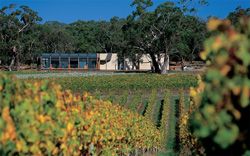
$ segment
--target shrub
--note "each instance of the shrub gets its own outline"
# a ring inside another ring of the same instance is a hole
[[[153,89],[155,90],[152,90],[152,92],[149,98],[148,103],[145,114],[145,117],[153,122],[155,121],[154,118],[154,113],[155,107],[157,100],[157,90]],[[156,123],[155,124],[156,126]]]
[[[162,144],[166,150],[169,147],[165,146],[168,144],[165,142],[169,142],[170,141],[168,132],[170,132],[170,112],[171,114],[170,106],[171,108],[170,101],[170,91],[168,90],[166,90],[166,92],[163,103],[163,108],[162,113],[161,124],[160,129],[162,133],[163,142]]]
[[[197,90],[193,89],[191,90],[191,94],[193,101],[198,107],[198,111],[194,114],[193,123],[194,134],[201,140],[205,147],[207,154],[228,155],[242,155],[248,149],[250,149],[250,135],[249,131],[250,127],[249,121],[250,107],[250,32],[250,22],[249,18],[242,18],[240,21],[240,27],[235,28],[231,26],[229,21],[222,21],[215,19],[210,20],[208,24],[208,28],[213,31],[212,35],[205,43],[205,51],[201,53],[201,57],[206,60],[209,67],[204,77],[204,82],[202,82]]]
[[[179,97],[178,108],[177,106],[178,110],[178,139],[179,145],[180,147],[178,148],[182,149],[187,147],[184,147],[189,145],[187,145],[188,143],[188,134],[189,136],[187,124],[189,123],[187,122],[188,116],[188,112],[185,111],[184,95],[184,91],[181,89],[179,92]]]

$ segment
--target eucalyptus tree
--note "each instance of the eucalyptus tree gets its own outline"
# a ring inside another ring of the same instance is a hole
[[[42,53],[43,49],[43,45],[41,41],[42,41],[40,37],[41,35],[42,25],[35,25],[27,31],[20,39],[21,45],[22,43],[21,50],[23,52],[20,56],[20,61],[25,64],[30,65],[33,63],[37,63],[37,57]]]
[[[148,7],[152,6],[152,2],[149,0],[146,1],[142,0],[137,0],[131,4],[136,6],[136,11],[133,12],[132,17],[130,17],[130,21],[127,26],[134,30],[132,31],[137,34],[136,37],[131,37],[134,49],[139,49],[136,51],[140,51],[144,54],[149,54],[151,58],[152,62],[153,68],[152,67],[153,72],[165,74],[167,71],[169,64],[169,55],[175,51],[175,45],[179,38],[179,34],[178,33],[181,27],[181,20],[184,15],[180,8],[176,7],[174,3],[168,2],[162,4],[157,7],[155,11],[147,11]],[[164,57],[163,63],[161,63],[161,58]]]
[[[184,20],[183,20],[185,17],[183,13],[180,8],[175,6],[175,4],[170,2],[166,2],[158,6],[155,11],[156,22],[155,23],[157,24],[153,24],[153,29],[155,34],[158,34],[159,42],[158,43],[161,50],[160,50],[164,55],[164,60],[163,64],[160,64],[162,74],[165,74],[169,68],[169,58],[171,54],[177,53],[181,50],[178,49],[185,46],[185,44],[182,39],[183,35],[186,30],[184,29],[183,28]]]
[[[148,39],[146,36],[147,31],[145,30],[146,28],[144,22],[145,20],[140,19],[136,17],[139,13],[141,16],[141,12],[137,11],[139,12],[133,12],[133,15],[129,16],[128,17],[126,23],[123,27],[124,40],[126,41],[126,47],[124,47],[123,52],[123,56],[127,58],[132,62],[134,66],[138,67],[139,60],[141,55],[147,53],[148,50],[149,52],[149,47],[147,43],[147,39]],[[144,18],[146,18],[146,16],[144,13]]]
[[[95,36],[97,28],[98,22],[96,21],[83,21],[79,20],[77,21],[72,23],[67,26],[67,30],[75,40],[74,45],[76,53],[77,52],[83,53],[92,52],[98,52],[102,50],[96,44],[96,38]]]
[[[202,49],[202,43],[205,39],[206,34],[206,30],[205,23],[198,18],[190,14],[196,9],[186,5],[189,1],[180,1],[181,7],[177,7],[174,3],[170,2],[166,2],[158,6],[155,11],[156,21],[154,27],[155,31],[159,36],[160,40],[159,44],[162,46],[161,50],[164,55],[164,62],[161,66],[161,73],[164,74],[166,73],[169,65],[169,56],[177,56],[181,61],[184,67],[184,60],[188,59],[191,61],[198,55],[198,51]],[[199,3],[205,3],[205,1],[199,1]]]
[[[123,42],[124,41],[123,36],[122,28],[124,24],[124,19],[121,19],[117,17],[114,17],[109,20],[111,21],[101,21],[97,22],[97,27],[96,25],[94,34],[95,40],[95,42],[102,52],[109,53],[115,53],[113,52],[119,53],[122,49],[124,47]]]
[[[153,67],[151,71],[158,73],[165,74],[169,68],[170,56],[176,56],[183,60],[188,58],[193,59],[193,54],[197,53],[197,51],[201,49],[202,42],[204,38],[205,27],[201,20],[188,14],[187,12],[191,12],[195,10],[187,5],[192,1],[184,0],[179,1],[180,7],[176,6],[176,4],[172,2],[167,2],[160,4],[154,11],[149,11],[149,9],[153,4],[151,0],[134,0],[132,4],[136,9],[127,19],[126,30],[129,35],[126,34],[129,46],[127,47],[132,47],[132,54],[139,52],[143,54],[149,54],[151,58]],[[204,3],[204,1],[199,1],[199,3]],[[162,63],[162,57],[164,61]],[[200,36],[198,35],[200,32]]]
[[[17,67],[18,70],[19,66],[20,60],[21,55],[26,51],[22,51],[22,44],[21,40],[31,28],[37,24],[37,22],[41,21],[42,20],[38,15],[38,13],[34,11],[27,6],[21,6],[17,9],[16,6],[12,4],[13,5],[11,5],[7,7],[3,7],[0,11],[0,27],[1,45],[5,46],[1,48],[1,52],[6,54],[3,55],[6,56],[6,63],[9,63],[9,70],[13,70],[12,69],[15,63]]]
[[[67,25],[62,23],[56,22],[46,22],[42,27],[40,31],[40,42],[42,43],[43,47],[43,51],[50,52],[69,52],[74,51],[75,48],[74,47],[75,40],[72,36],[69,31],[66,30]]]
[[[157,42],[158,36],[153,32],[152,28],[152,24],[153,25],[155,21],[155,17],[153,12],[148,12],[148,8],[152,6],[153,4],[151,0],[136,0],[130,5],[135,7],[136,9],[137,10],[133,11],[132,15],[128,16],[126,25],[124,26],[126,41],[127,39],[128,46],[130,50],[130,56],[135,56],[133,57],[137,59],[135,60],[139,60],[141,55],[144,54],[149,54],[151,58],[153,67],[151,71],[159,73],[160,72],[160,68],[156,57],[157,48],[155,45],[156,40]]]
[[[203,43],[206,38],[208,35],[208,33],[206,29],[206,22],[199,18],[194,16],[186,16],[184,20],[183,30],[186,30],[184,31],[183,32],[182,43],[184,43],[186,45],[183,50],[180,50],[179,53],[179,57],[183,60],[185,59],[192,62],[194,60],[201,59],[199,58],[199,54],[203,49]]]

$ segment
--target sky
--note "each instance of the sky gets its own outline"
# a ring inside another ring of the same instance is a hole
[[[39,13],[39,16],[43,18],[43,22],[50,21],[57,21],[65,23],[71,23],[78,20],[109,20],[111,17],[116,16],[123,18],[127,17],[134,9],[130,6],[132,0],[0,0],[0,7],[5,6],[10,4],[25,5],[30,7]],[[250,0],[206,0],[209,2],[208,6],[198,6],[197,8],[198,10],[197,15],[203,19],[205,19],[209,16],[215,16],[221,18],[225,18],[229,12],[233,11],[237,6],[241,6],[243,8],[250,8]],[[153,0],[154,4],[152,9],[162,3],[168,0]]]

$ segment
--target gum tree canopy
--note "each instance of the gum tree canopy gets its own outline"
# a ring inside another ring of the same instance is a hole
[[[149,54],[152,60],[153,68],[153,72],[158,73],[165,74],[169,68],[169,57],[172,56],[178,57],[182,60],[192,54],[200,48],[196,44],[203,45],[200,43],[204,40],[205,34],[205,26],[204,22],[193,16],[186,14],[188,10],[188,12],[193,11],[187,4],[191,1],[180,1],[181,7],[177,7],[174,3],[170,2],[166,2],[161,4],[153,11],[148,11],[153,4],[151,0],[134,0],[131,5],[137,8],[133,12],[127,19],[126,31],[134,33],[134,35],[130,35],[127,39],[130,46],[133,50],[133,52],[138,53]],[[160,61],[163,57],[163,63]],[[194,57],[190,57],[191,59]],[[201,35],[194,35],[199,34]]]
[[[14,63],[18,68],[19,64],[19,61],[21,56],[24,52],[22,48],[23,48],[22,42],[21,41],[37,22],[41,21],[41,19],[36,12],[32,10],[27,6],[21,6],[17,9],[13,4],[7,7],[3,7],[0,11],[0,32],[1,52],[5,54],[1,54],[1,55],[8,56],[5,61],[9,63],[9,70],[12,70]]]

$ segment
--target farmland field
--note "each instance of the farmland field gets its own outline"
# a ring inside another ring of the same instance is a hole
[[[122,91],[127,89],[132,90],[138,90],[142,89],[147,91],[147,89],[171,89],[186,88],[193,87],[197,85],[197,79],[196,74],[181,74],[177,73],[177,74],[172,73],[168,75],[146,74],[134,74],[114,73],[116,74],[108,73],[61,73],[62,75],[55,73],[50,73],[53,74],[49,77],[44,77],[39,74],[34,74],[34,77],[28,77],[24,78],[20,74],[15,75],[19,78],[22,78],[26,81],[34,81],[46,79],[45,80],[53,81],[61,85],[63,89],[69,89],[75,92],[80,92],[85,91],[89,92],[104,91]],[[75,74],[77,76],[71,76]]]
[[[17,73],[17,78],[8,79],[9,76],[3,76],[2,81],[3,85],[8,86],[13,89],[16,88],[15,95],[16,99],[15,103],[19,101],[23,104],[32,106],[35,103],[40,102],[37,96],[41,96],[41,101],[55,99],[48,103],[61,104],[65,103],[66,110],[75,110],[79,113],[85,111],[82,125],[86,128],[83,129],[85,138],[91,133],[94,138],[90,137],[88,141],[83,143],[85,151],[78,151],[87,153],[114,152],[122,154],[129,153],[133,155],[149,153],[153,155],[160,154],[178,154],[183,143],[184,142],[180,136],[181,131],[178,125],[181,125],[181,114],[188,112],[189,104],[189,88],[197,86],[197,76],[194,74],[171,74],[167,75],[145,74],[136,74],[81,76],[77,77],[73,76],[48,78],[46,77],[33,78],[35,77],[23,78],[19,78]],[[123,131],[113,129],[124,127],[132,124],[139,126],[138,129],[126,129],[135,134],[131,136]],[[119,135],[126,137],[139,137],[130,143],[123,143],[120,139]],[[39,117],[40,122],[48,121],[53,115],[42,111],[41,114],[48,114]],[[32,99],[33,95],[36,102],[24,103],[20,97],[21,94]],[[130,112],[132,118],[137,118],[140,120],[131,120],[133,123],[123,121]],[[106,116],[107,120],[101,121],[96,121],[98,116],[111,114],[110,118]],[[119,127],[107,128],[112,122]],[[104,127],[98,127],[98,122],[105,122]],[[25,109],[26,105],[24,108],[14,108],[11,112]],[[75,117],[73,111],[70,116],[74,117],[72,120],[81,120]],[[109,140],[110,135],[116,138],[112,141]],[[88,143],[94,146],[94,152],[90,147]],[[63,150],[64,154],[72,151]],[[34,111],[40,111],[38,108],[34,107]],[[8,80],[14,84],[7,84]],[[19,88],[19,84],[24,84],[21,88]],[[83,134],[78,134],[78,137],[82,137]],[[6,92],[10,95],[14,94],[11,92]],[[156,136],[152,141],[151,136]],[[53,139],[49,135],[47,139]],[[119,120],[120,122],[113,121],[115,119]],[[83,101],[80,100],[83,94]],[[57,108],[50,108],[51,111]],[[146,130],[147,126],[151,131]],[[23,129],[19,129],[21,134]],[[142,140],[137,140],[143,136]],[[20,118],[25,117],[16,115]],[[76,138],[75,143],[79,142]],[[146,138],[145,142],[141,141]],[[74,134],[70,134],[74,138]],[[78,145],[74,145],[73,149]],[[34,73],[40,76],[39,73]],[[92,115],[92,118],[87,117]],[[100,130],[103,133],[99,134]],[[33,91],[31,93],[30,87]],[[1,96],[4,98],[4,94]],[[114,150],[118,148],[118,151]]]
[[[181,145],[182,144],[175,140],[179,140],[179,130],[178,126],[180,124],[179,104],[182,98],[183,100],[181,104],[185,112],[188,112],[189,104],[189,88],[197,86],[197,74],[173,74],[165,75],[143,74],[124,74],[120,75],[102,75],[75,77],[70,76],[66,77],[42,78],[32,78],[22,79],[22,81],[33,82],[44,80],[48,80],[60,84],[63,90],[70,90],[75,94],[81,93],[86,91],[91,93],[95,98],[106,101],[106,100],[130,110],[144,116],[154,124],[156,128],[161,130],[164,139],[161,144],[162,148],[160,153],[177,154]]]
[[[60,84],[63,90],[70,90],[75,93],[90,92],[95,98],[103,100],[107,100],[115,104],[119,104],[126,108],[130,109],[139,113],[143,115],[145,111],[151,96],[155,96],[155,101],[154,101],[156,109],[160,109],[163,100],[167,91],[170,90],[171,94],[172,103],[179,99],[179,90],[183,89],[185,93],[185,97],[188,98],[189,96],[189,87],[197,87],[197,75],[193,74],[173,74],[165,75],[143,74],[123,74],[118,75],[114,74],[115,75],[96,75],[74,77],[70,76],[64,77],[37,78],[32,78],[24,79],[24,81],[32,82],[45,79]],[[186,103],[188,103],[188,99],[185,99]]]

